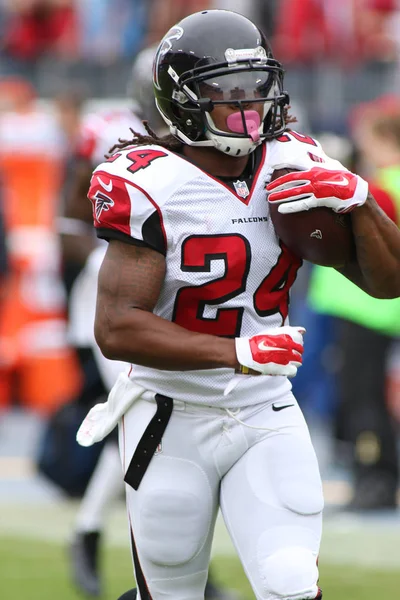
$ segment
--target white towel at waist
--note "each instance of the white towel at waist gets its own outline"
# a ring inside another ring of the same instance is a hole
[[[90,446],[104,439],[114,428],[132,404],[146,392],[144,388],[134,383],[125,372],[121,372],[117,379],[109,394],[106,402],[97,404],[89,411],[78,430],[76,437],[78,443],[82,446]]]

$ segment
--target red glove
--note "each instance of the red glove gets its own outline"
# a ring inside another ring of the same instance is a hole
[[[266,187],[268,193],[268,201],[272,204],[279,204],[279,212],[283,214],[299,212],[322,206],[328,207],[338,213],[346,213],[365,203],[368,193],[368,183],[359,176],[348,171],[336,170],[329,170],[319,167],[315,167],[309,170],[292,172],[282,176],[269,183]]]
[[[284,326],[265,330],[254,336],[250,337],[236,338],[235,342],[238,361],[242,366],[241,373],[247,374],[250,368],[264,375],[278,375],[292,377],[296,375],[297,369],[302,363],[303,343],[303,334],[306,330],[301,327]]]

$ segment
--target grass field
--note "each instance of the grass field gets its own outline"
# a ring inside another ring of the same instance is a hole
[[[65,548],[60,544],[19,539],[1,539],[0,544],[0,575],[1,583],[0,596],[2,600],[78,600],[82,598],[72,588],[68,579],[67,564],[65,557]],[[321,569],[321,582],[326,600],[374,600],[395,599],[399,597],[399,572],[383,571],[367,568],[322,564]],[[103,557],[105,569],[104,574],[106,589],[105,600],[116,600],[121,593],[132,587],[131,565],[129,553],[126,549],[113,547],[107,549]],[[254,597],[242,571],[240,564],[236,558],[219,556],[213,559],[213,568],[218,580],[226,585],[239,591],[244,599],[249,600]]]
[[[0,600],[83,600],[72,587],[69,579],[67,555],[67,546],[77,505],[71,503],[26,506],[10,505],[0,506]],[[394,517],[393,521],[372,522],[354,519],[331,522],[327,520],[320,559],[320,583],[324,591],[324,600],[397,600],[400,596],[400,531],[398,519]],[[127,539],[124,510],[122,506],[110,517],[103,557],[105,591],[104,600],[116,600],[122,592],[133,586],[131,563]],[[213,561],[213,569],[216,579],[227,586],[239,591],[243,600],[250,600],[253,596],[223,525],[220,521],[217,525]]]

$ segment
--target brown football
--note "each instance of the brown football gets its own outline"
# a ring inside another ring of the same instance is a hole
[[[322,207],[291,214],[281,214],[278,210],[278,205],[270,204],[270,215],[277,235],[292,252],[298,256],[317,265],[339,267],[344,265],[354,260],[356,255],[350,215],[346,214],[342,215],[336,213],[329,208]],[[296,169],[279,169],[272,172],[271,181],[285,174],[293,171]]]

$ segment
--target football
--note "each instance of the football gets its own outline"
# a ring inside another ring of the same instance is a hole
[[[341,215],[326,207],[321,207],[301,212],[290,214],[281,214],[278,210],[278,204],[270,204],[270,215],[277,235],[292,252],[301,258],[315,264],[323,266],[340,267],[354,260],[356,255],[355,244],[352,231],[350,215],[346,214]],[[284,169],[275,170],[272,174],[271,181],[283,175],[295,171],[295,169]]]

